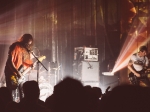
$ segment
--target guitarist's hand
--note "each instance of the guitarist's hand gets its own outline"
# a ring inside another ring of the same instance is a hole
[[[33,63],[32,65],[32,69],[34,69],[36,67],[36,63]]]
[[[133,74],[137,77],[140,77],[140,74],[138,73]]]
[[[21,74],[18,70],[17,72],[17,77],[20,78],[21,76]]]

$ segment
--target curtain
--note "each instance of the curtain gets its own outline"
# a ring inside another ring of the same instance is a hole
[[[0,3],[6,7],[0,7],[0,47],[1,45],[0,66],[1,66],[0,75],[1,81],[5,80],[4,79],[4,71],[5,63],[7,58],[8,48],[12,42],[16,41],[19,37],[25,33],[30,33],[34,38],[34,48],[40,52],[40,55],[45,55],[46,59],[42,61],[46,68],[49,68],[50,63],[57,63],[60,68],[61,72],[60,71],[61,77],[70,76],[72,75],[72,68],[74,52],[74,48],[77,47],[87,46],[87,47],[91,46],[99,48],[99,61],[102,62],[105,58],[105,39],[106,35],[105,24],[105,20],[104,22],[105,16],[104,14],[105,10],[105,0],[9,0]]]

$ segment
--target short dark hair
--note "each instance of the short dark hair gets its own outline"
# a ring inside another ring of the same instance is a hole
[[[146,46],[142,46],[139,48],[139,52],[140,50],[141,52],[146,51],[147,53],[147,47]]]
[[[29,80],[31,81],[26,81],[23,85],[23,90],[25,98],[27,98],[28,100],[28,98],[32,99],[36,99],[39,98],[40,93],[40,89],[38,83],[35,81],[33,80]]]

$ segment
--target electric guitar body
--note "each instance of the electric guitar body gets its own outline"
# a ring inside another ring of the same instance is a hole
[[[140,74],[140,77],[138,77],[135,75],[133,75],[135,74],[131,72],[130,74],[129,72],[129,76],[128,76],[130,81],[131,81],[132,84],[137,85],[138,85],[140,80],[145,79],[147,76],[147,72],[146,74],[144,70],[140,71],[138,71],[136,72]]]
[[[20,84],[25,82],[26,80],[25,76],[26,76],[28,72],[33,68],[31,67],[35,66],[37,61],[35,62],[34,62],[33,66],[27,68],[27,69],[22,72],[22,70],[20,69],[18,70],[20,73],[21,74],[20,78],[18,78],[16,73],[14,72],[13,71],[12,75],[10,75],[11,86],[12,90],[15,90],[19,85]],[[44,56],[42,56],[37,59],[40,61],[41,61],[47,57]]]

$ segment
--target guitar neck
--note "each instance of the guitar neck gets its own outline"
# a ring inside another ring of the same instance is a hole
[[[31,66],[25,70],[22,74],[24,76],[30,71],[32,67]],[[43,56],[38,59],[41,61],[47,57]],[[37,64],[35,63],[39,62],[38,61],[34,62],[33,66]]]
[[[27,68],[22,74],[24,77],[26,73],[27,75],[27,71],[28,73],[31,69],[31,67]]]

